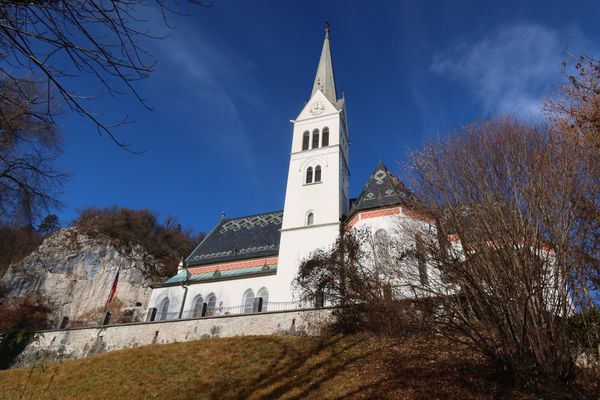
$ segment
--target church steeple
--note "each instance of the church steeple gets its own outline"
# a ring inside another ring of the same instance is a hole
[[[293,128],[289,168],[281,230],[277,276],[292,284],[297,274],[300,262],[317,249],[326,248],[334,243],[339,234],[340,221],[349,214],[348,185],[349,180],[348,157],[349,143],[343,99],[337,100],[329,38],[329,25],[326,23],[325,38],[311,96],[296,119],[292,120]]]
[[[326,21],[325,36],[324,42],[316,75],[312,90],[311,97],[319,89],[334,106],[337,101],[337,97],[335,84],[329,38],[330,28],[329,22]]]

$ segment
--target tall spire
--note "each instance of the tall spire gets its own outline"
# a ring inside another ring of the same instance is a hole
[[[335,105],[337,101],[337,97],[333,69],[329,37],[330,29],[330,25],[327,20],[325,23],[325,37],[320,59],[311,95],[314,95],[318,88],[328,99],[331,103]]]

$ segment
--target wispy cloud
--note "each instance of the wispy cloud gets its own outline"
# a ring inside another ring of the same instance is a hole
[[[177,33],[153,45],[165,77],[181,87],[183,97],[195,103],[199,112],[195,117],[202,120],[211,119],[211,128],[218,124],[221,135],[213,136],[213,144],[219,146],[219,151],[226,151],[225,158],[229,157],[241,161],[253,185],[258,188],[260,184],[256,170],[256,159],[248,132],[238,110],[237,103],[240,98],[248,99],[243,85],[248,83],[244,78],[244,72],[253,68],[252,63],[223,44],[212,42],[204,35],[193,27],[181,25]],[[198,129],[203,129],[200,125]]]
[[[575,30],[564,34],[537,24],[526,24],[522,23],[501,28],[479,38],[463,38],[435,57],[431,67],[434,72],[464,83],[486,113],[511,113],[524,118],[539,118],[541,114],[541,106],[544,96],[548,95],[560,78],[561,64],[566,46],[570,43],[581,45],[583,37]]]

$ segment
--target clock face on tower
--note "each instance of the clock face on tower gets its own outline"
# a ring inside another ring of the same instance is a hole
[[[324,104],[320,101],[315,101],[310,105],[309,112],[311,115],[316,116],[322,114],[325,110],[325,104]]]

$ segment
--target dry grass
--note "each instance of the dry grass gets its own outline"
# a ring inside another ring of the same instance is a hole
[[[482,360],[468,351],[458,349],[439,337],[416,336],[396,341],[368,335],[356,335],[325,338],[285,337],[242,337],[148,346],[114,352],[48,366],[47,368],[0,371],[0,399],[195,399],[339,399],[343,398],[372,399],[537,399],[551,395],[526,393],[496,379]],[[555,388],[553,398],[597,398],[595,382],[568,389]]]

